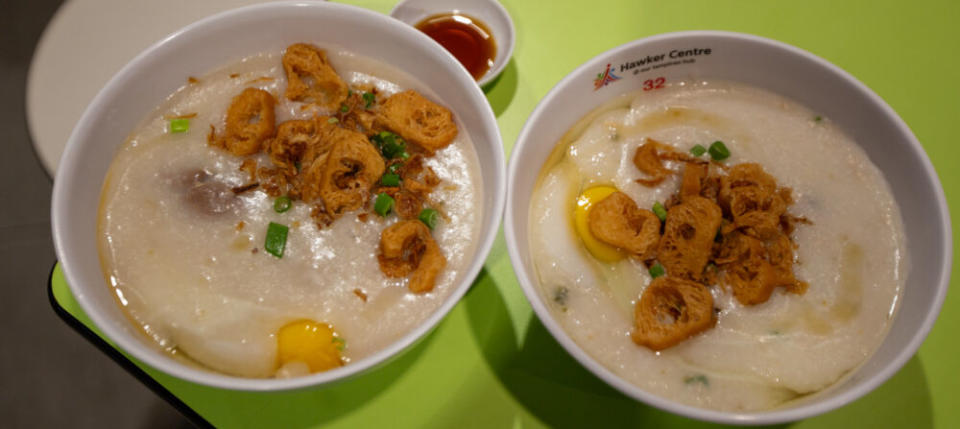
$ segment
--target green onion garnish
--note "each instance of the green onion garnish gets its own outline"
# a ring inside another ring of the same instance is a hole
[[[392,164],[387,167],[387,171],[392,174],[398,174],[399,169],[402,167],[402,163],[395,163],[393,164]]]
[[[721,161],[728,158],[730,156],[730,152],[722,141],[716,141],[710,145],[709,149],[709,153],[713,160],[717,161]]]
[[[661,222],[665,222],[667,215],[667,211],[663,205],[658,201],[653,204],[652,210],[656,216],[660,219]]]
[[[342,104],[340,107],[340,111],[341,113],[345,113],[349,111],[349,107],[345,104]]]
[[[691,148],[690,151],[694,156],[699,157],[703,155],[703,154],[707,152],[707,149],[703,146],[699,144],[697,144]]]
[[[569,292],[568,288],[561,286],[554,289],[553,300],[558,304],[562,305],[566,304]]]
[[[389,187],[396,187],[400,185],[400,177],[398,174],[389,173],[382,175],[381,181],[381,185]]]
[[[331,117],[326,121],[330,124],[335,124],[339,122],[339,120],[335,117]]]
[[[271,222],[268,226],[264,247],[267,252],[278,258],[282,258],[284,252],[288,231],[288,226]]]
[[[364,100],[365,104],[365,108],[369,109],[371,106],[375,101],[375,97],[374,93],[366,92],[362,94],[362,99]]]
[[[419,213],[418,219],[431,229],[434,229],[437,223],[438,218],[438,214],[437,210],[430,208],[425,208]]]
[[[291,208],[292,204],[292,200],[287,196],[281,196],[276,198],[273,205],[275,212],[279,213],[283,213],[287,211]]]
[[[706,376],[702,374],[697,375],[684,377],[684,383],[689,385],[697,383],[701,384],[704,386],[709,387],[709,381]]]
[[[656,264],[652,266],[649,270],[649,274],[651,275],[651,278],[655,279],[665,274],[665,270],[663,266],[658,262]]]
[[[383,131],[371,138],[371,141],[379,147],[384,157],[388,159],[391,159],[399,157],[405,159],[409,157],[409,155],[406,151],[406,143],[401,137],[393,133],[387,131]]]
[[[820,122],[822,121],[822,117],[818,115],[813,118],[813,120],[816,122]]]
[[[177,118],[169,120],[169,133],[184,133],[189,130],[190,120],[186,118]]]
[[[383,217],[385,217],[392,209],[395,203],[395,201],[392,197],[385,193],[379,193],[376,198],[374,205],[374,209],[376,213]]]
[[[331,341],[339,351],[343,351],[346,346],[346,340],[340,337],[333,337]]]

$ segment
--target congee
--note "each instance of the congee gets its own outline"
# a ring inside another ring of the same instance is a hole
[[[621,95],[587,115],[567,132],[543,167],[530,204],[530,245],[540,293],[563,328],[582,349],[615,374],[649,392],[689,405],[725,411],[755,411],[773,408],[827,388],[859,366],[881,343],[892,321],[908,267],[901,216],[884,179],[863,150],[826,117],[782,96],[741,84],[721,81],[680,81],[657,89]]]
[[[100,255],[105,276],[128,317],[160,348],[181,360],[218,372],[243,377],[292,377],[336,368],[379,351],[420,324],[443,303],[475,251],[482,200],[478,161],[468,134],[459,130],[457,117],[422,82],[388,65],[337,47],[297,43],[281,51],[255,54],[202,76],[190,77],[137,126],[118,150],[104,182],[99,221]]]

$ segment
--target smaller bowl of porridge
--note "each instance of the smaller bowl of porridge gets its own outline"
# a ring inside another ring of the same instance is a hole
[[[889,106],[852,76],[812,54],[772,40],[734,33],[694,31],[650,37],[617,47],[587,62],[558,83],[539,104],[520,133],[510,164],[505,230],[508,247],[521,286],[542,323],[573,357],[607,383],[637,400],[677,414],[721,423],[772,424],[805,418],[845,405],[877,387],[902,367],[916,351],[936,319],[948,286],[951,257],[950,223],[941,185],[919,142]]]
[[[68,143],[55,185],[52,210],[55,245],[71,291],[99,329],[118,346],[148,365],[189,381],[222,388],[263,391],[300,388],[341,380],[380,365],[410,347],[434,328],[466,292],[481,267],[497,231],[504,201],[505,168],[496,120],[481,91],[456,59],[421,33],[389,17],[356,7],[327,3],[278,2],[235,9],[192,24],[151,47],[122,69],[90,104]]]

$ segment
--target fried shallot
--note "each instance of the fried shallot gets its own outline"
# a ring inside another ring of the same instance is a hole
[[[633,158],[634,165],[642,172],[651,177],[644,179],[637,179],[637,182],[645,186],[650,187],[656,186],[668,177],[673,172],[665,167],[664,167],[658,154],[658,149],[665,147],[663,144],[653,139],[647,138],[645,143],[637,149]]]

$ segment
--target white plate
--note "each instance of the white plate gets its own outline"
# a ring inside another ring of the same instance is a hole
[[[73,0],[65,3],[54,16],[38,43],[28,75],[26,101],[27,121],[34,146],[45,168],[52,177],[55,173],[68,138],[84,110],[96,94],[121,67],[150,45],[178,29],[205,16],[240,6],[263,2],[256,0],[205,0],[201,1],[175,0],[154,1],[148,0]]]

